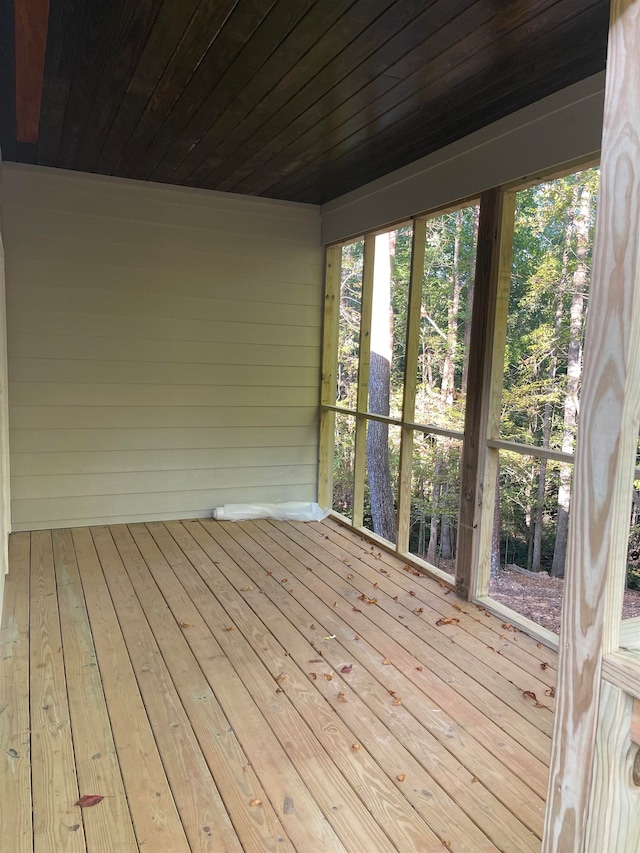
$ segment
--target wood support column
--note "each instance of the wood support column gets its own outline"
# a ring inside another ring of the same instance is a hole
[[[339,315],[340,311],[341,267],[342,251],[340,245],[327,248],[326,262],[322,368],[321,405],[334,405],[336,401]],[[333,464],[335,433],[335,412],[321,408],[320,420],[318,475],[318,502],[322,507],[331,508],[333,501]]]
[[[456,591],[465,598],[484,596],[488,590],[487,534],[490,542],[497,471],[498,450],[487,448],[487,438],[498,438],[499,410],[501,397],[511,261],[515,195],[494,187],[481,195],[471,336],[468,357],[469,363],[461,476]]]
[[[638,850],[637,796],[635,802],[636,817],[628,815],[629,800],[616,798],[614,792],[629,784],[623,755],[609,756],[605,762],[603,750],[620,750],[629,737],[629,699],[601,684],[603,654],[617,653],[625,576],[629,517],[640,407],[640,0],[612,0],[609,38],[600,185],[588,323],[585,346],[583,384],[568,545],[556,711],[543,847],[544,853],[596,853]],[[636,654],[628,652],[631,668],[640,669]]]

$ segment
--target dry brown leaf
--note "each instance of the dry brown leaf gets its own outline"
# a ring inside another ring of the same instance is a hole
[[[358,596],[358,598],[359,600],[364,601],[366,600],[366,596],[364,593]]]
[[[310,626],[311,631],[312,630],[316,630],[316,625],[312,623]]]
[[[345,703],[347,701],[343,692],[339,692],[338,695],[338,701]]]
[[[423,613],[423,608],[421,607],[417,608],[416,607],[413,611],[414,614],[419,615]]]
[[[79,806],[82,808],[91,807],[97,805],[105,798],[101,795],[83,795],[74,805]]]
[[[340,671],[342,672],[340,673],[348,674],[352,672],[352,664],[347,664],[342,667]]]
[[[290,580],[287,578],[283,578],[281,581],[281,583],[286,583]]]
[[[366,600],[366,604],[372,605],[373,604],[377,604],[377,598],[367,598]]]
[[[435,622],[436,626],[440,626],[452,624],[458,624],[460,620],[456,617],[442,617]]]
[[[192,625],[188,623],[184,622],[180,622],[180,627],[185,628],[185,629],[188,628],[192,627]]]
[[[536,647],[539,649],[543,648],[542,647],[542,645],[539,641],[537,644],[536,642]]]
[[[374,582],[373,585],[374,588],[379,588],[379,584],[378,582]]]
[[[353,751],[357,751],[360,749],[360,745],[358,743],[354,743],[351,747]]]
[[[228,632],[234,631],[235,630],[235,626],[228,626],[224,629]]]
[[[391,665],[391,661],[387,658],[384,658],[382,663],[385,665]]]
[[[355,612],[360,613],[362,612],[361,609],[354,607],[351,609]]]
[[[286,676],[285,675],[284,673],[281,673],[276,676],[275,677],[276,682],[280,682],[284,680]]]
[[[317,678],[317,674],[314,672],[308,672],[309,676],[314,680],[318,679]]]
[[[421,666],[417,666],[416,669],[417,671],[421,672],[423,671],[423,667]]]
[[[318,663],[323,662],[318,658],[314,659],[310,659],[309,662],[314,663]]]
[[[554,698],[556,694],[556,688],[552,686],[551,688],[545,690],[545,695],[550,696],[548,697]]]
[[[354,578],[354,574],[353,573],[349,573],[347,576],[347,579],[352,579]]]
[[[356,634],[355,636],[354,634],[354,640],[356,641],[360,640],[360,636]]]
[[[504,630],[508,630],[512,629],[513,626],[509,623],[505,623],[507,622],[503,623],[502,622],[502,627]]]
[[[398,706],[402,705],[402,701],[401,700],[399,697],[395,697],[392,703],[394,706]]]
[[[393,598],[394,601],[398,601],[398,595],[395,595]]]
[[[255,807],[262,806],[262,802],[261,800],[256,798],[257,799],[252,799],[249,804],[250,807]]]
[[[398,774],[397,777],[396,777],[399,782],[404,782],[406,777],[405,774]]]
[[[329,681],[333,680],[333,676],[330,674],[328,673],[324,675],[324,676],[327,681]]]
[[[409,593],[409,595],[414,597],[416,596],[416,592],[412,590],[410,590]]]
[[[550,665],[546,662],[542,662],[540,665],[540,666],[542,670],[546,670],[549,666]]]
[[[535,693],[531,691],[527,690],[526,689],[523,693],[524,697],[532,699],[535,702],[537,702],[537,697]]]

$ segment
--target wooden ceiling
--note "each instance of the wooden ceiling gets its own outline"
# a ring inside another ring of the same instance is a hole
[[[0,139],[4,159],[149,180],[315,203],[327,201],[431,152],[545,96],[604,69],[609,0],[3,0],[0,36]]]

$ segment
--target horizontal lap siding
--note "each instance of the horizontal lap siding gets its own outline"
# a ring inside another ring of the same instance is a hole
[[[4,167],[4,228],[7,251],[7,276],[13,524],[15,530],[207,515],[213,506],[226,502],[314,499],[316,490],[317,422],[322,291],[322,256],[317,208],[14,165]]]

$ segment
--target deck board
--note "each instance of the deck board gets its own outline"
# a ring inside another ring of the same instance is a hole
[[[404,563],[333,521],[309,524],[260,521],[239,523],[199,520],[14,534],[0,647],[0,734],[4,772],[0,779],[2,833],[16,851],[216,851],[287,851],[462,853],[540,851],[553,709],[556,654],[429,579],[405,570]],[[73,804],[85,792],[106,797],[95,807],[81,810]],[[436,626],[441,618],[457,618],[458,622]]]

